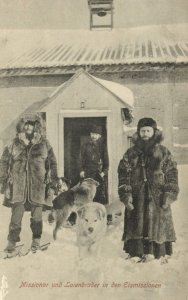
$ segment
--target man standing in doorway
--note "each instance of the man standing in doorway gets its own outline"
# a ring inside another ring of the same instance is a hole
[[[102,127],[94,125],[90,132],[90,140],[81,146],[81,167],[80,178],[92,178],[100,183],[99,184],[94,200],[96,202],[98,202],[104,205],[108,203],[108,193],[107,178],[108,174],[109,162],[108,153],[105,141],[102,137]]]

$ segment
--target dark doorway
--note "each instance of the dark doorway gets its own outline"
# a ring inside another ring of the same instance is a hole
[[[85,117],[83,118],[65,118],[64,121],[64,173],[66,178],[71,179],[72,186],[78,183],[79,179],[80,169],[80,151],[82,144],[86,142],[89,138],[91,129],[94,124],[98,125],[102,127],[102,137],[107,144],[106,118],[107,117]]]

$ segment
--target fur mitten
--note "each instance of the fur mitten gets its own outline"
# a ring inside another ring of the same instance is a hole
[[[53,188],[49,186],[47,186],[45,193],[45,205],[49,207],[53,207],[53,201],[55,192]]]
[[[162,206],[163,209],[167,209],[169,206],[170,205],[175,201],[177,197],[173,193],[167,192],[165,192],[163,197]]]
[[[132,194],[130,193],[128,197],[128,200],[126,206],[128,210],[133,210],[134,208],[133,204],[131,203],[133,203]]]
[[[120,201],[124,203],[124,205],[128,208],[126,209],[130,210],[134,209],[134,207],[132,203],[133,202],[132,195],[132,190],[131,186],[127,185],[121,185],[123,186],[119,186],[118,191],[120,199]]]

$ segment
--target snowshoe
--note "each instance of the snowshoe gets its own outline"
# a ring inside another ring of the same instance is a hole
[[[42,245],[41,245],[38,247],[34,247],[30,249],[32,253],[36,253],[38,251],[43,251],[47,250],[50,244],[50,242],[47,243]]]
[[[35,254],[37,251],[43,251],[47,250],[50,244],[50,242],[47,243],[42,245],[40,245],[37,249],[36,247],[30,248],[25,251],[21,249],[20,254],[19,252],[19,256],[25,256],[31,252]]]
[[[25,256],[30,253],[30,252],[35,253],[40,250],[40,251],[44,251],[47,250],[50,244],[50,242],[47,243],[40,246],[39,247],[36,251],[36,248],[35,251],[31,250],[31,248],[24,249],[24,244],[18,245],[14,247],[16,248],[12,251],[10,252],[3,250],[4,251],[0,251],[0,259],[4,259],[16,257],[18,256],[19,257]]]
[[[15,244],[14,248],[11,249],[8,247],[7,246],[3,252],[1,252],[1,258],[5,259],[10,258],[17,257],[15,256],[20,256],[20,252],[21,248],[25,245],[23,244],[19,245],[16,246]]]

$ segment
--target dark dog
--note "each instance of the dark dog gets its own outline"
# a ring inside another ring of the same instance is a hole
[[[53,237],[56,241],[57,237],[57,233],[60,228],[64,225],[65,226],[67,220],[73,211],[74,212],[76,213],[77,209],[83,205],[93,201],[96,191],[97,186],[99,185],[98,182],[93,179],[89,178],[86,178],[88,179],[84,179],[81,183],[79,183],[74,187],[70,189],[59,194],[53,201],[53,215],[55,212],[55,217],[56,223],[55,228],[53,231]]]
[[[55,195],[59,195],[61,193],[66,191],[70,189],[71,183],[72,182],[64,177],[59,177],[57,182]]]
[[[56,187],[54,194],[56,197],[60,194],[69,190],[70,189],[71,181],[67,179],[64,177],[59,177],[57,182]],[[48,216],[48,221],[51,225],[55,220],[55,216],[54,216],[55,214],[53,206],[53,202],[52,200],[52,204],[50,208],[51,211]],[[54,199],[54,196],[53,197]]]

